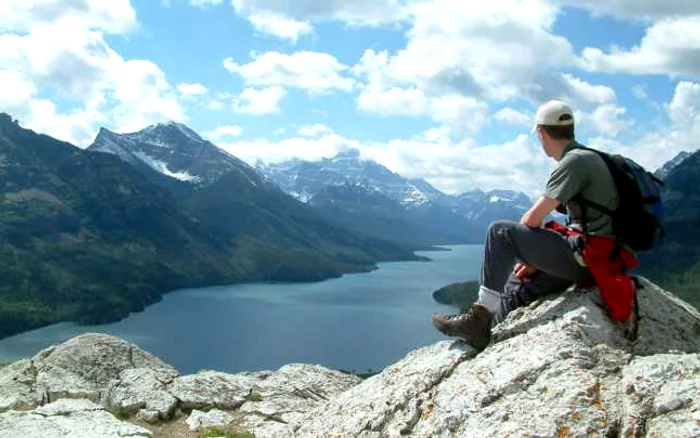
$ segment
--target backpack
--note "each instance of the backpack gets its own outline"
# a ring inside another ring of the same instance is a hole
[[[582,204],[593,208],[611,217],[612,219],[613,232],[619,243],[634,251],[647,251],[653,248],[657,235],[663,236],[664,232],[661,224],[663,217],[663,207],[660,188],[664,183],[631,159],[617,154],[613,155],[586,147],[581,147],[599,155],[603,160],[611,173],[618,192],[619,204],[615,210],[611,210],[599,204],[579,197],[578,201]]]

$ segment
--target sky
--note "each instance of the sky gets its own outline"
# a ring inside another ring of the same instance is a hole
[[[408,178],[423,178],[448,194],[477,189],[518,189],[536,197],[556,163],[544,155],[535,134],[529,133],[537,106],[548,99],[563,99],[574,108],[579,142],[629,156],[652,171],[682,151],[695,151],[700,144],[700,0],[679,0],[361,0],[0,0],[0,110],[18,119],[22,125],[83,147],[89,146],[102,126],[117,132],[133,132],[155,123],[173,120],[186,124],[221,148],[250,163],[330,157],[347,148],[358,148],[363,158],[371,159]]]

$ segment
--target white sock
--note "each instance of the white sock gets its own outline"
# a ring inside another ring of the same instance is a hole
[[[479,289],[477,303],[485,307],[494,314],[497,320],[502,320],[504,316],[504,312],[502,302],[502,293],[492,290],[482,285],[481,285]]]

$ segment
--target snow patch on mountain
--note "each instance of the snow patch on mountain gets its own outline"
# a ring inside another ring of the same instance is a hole
[[[117,134],[101,128],[95,142],[87,149],[117,155],[123,160],[132,164],[143,163],[151,169],[165,176],[198,185],[211,184],[227,172],[238,171],[245,175],[253,185],[257,185],[260,175],[250,166],[205,140],[191,129],[181,123],[169,122],[149,126],[140,131],[126,134]]]
[[[160,161],[141,151],[137,151],[132,154],[138,159],[146,164],[154,170],[169,177],[177,179],[181,181],[190,182],[197,182],[201,179],[186,172],[173,172],[169,170],[166,163]]]

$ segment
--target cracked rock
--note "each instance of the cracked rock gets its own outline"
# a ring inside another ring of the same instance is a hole
[[[295,423],[296,437],[336,436],[369,437],[398,437],[407,435],[421,437],[541,436],[615,436],[629,432],[654,436],[700,436],[700,412],[695,401],[700,399],[698,354],[680,354],[700,352],[700,337],[692,334],[700,322],[700,313],[685,303],[644,280],[645,288],[639,292],[641,318],[636,341],[629,340],[627,324],[613,324],[607,316],[597,291],[572,291],[540,301],[514,312],[494,330],[494,342],[478,355],[460,342],[443,342],[414,351],[401,361],[317,408]],[[678,352],[673,357],[665,357],[671,351]]]
[[[117,408],[122,412],[129,414],[138,413],[139,417],[145,421],[152,423],[169,419],[177,406],[178,400],[168,392],[167,387],[178,376],[177,372],[167,368],[151,369],[143,368],[125,370],[120,373],[119,378],[112,381],[102,395],[102,403],[111,408]]]
[[[214,409],[207,412],[197,410],[193,410],[186,421],[191,431],[199,431],[205,429],[217,427],[222,428],[226,427],[234,421],[234,417],[228,413],[217,409]]]
[[[30,411],[10,411],[0,414],[0,438],[36,438],[59,437],[82,438],[96,438],[152,437],[152,433],[145,428],[117,419],[102,407],[88,400],[68,399],[63,399]]]
[[[29,360],[22,360],[0,370],[0,412],[15,408],[30,408],[54,401],[61,398],[84,398],[98,402],[101,393],[113,379],[117,379],[122,371],[134,368],[153,368],[174,369],[153,355],[119,338],[103,334],[85,334],[71,339],[63,344],[46,348]]]

